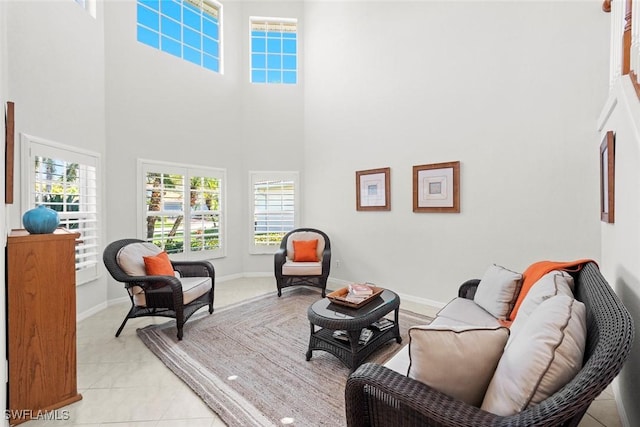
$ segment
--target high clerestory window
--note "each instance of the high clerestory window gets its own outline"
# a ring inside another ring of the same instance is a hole
[[[297,19],[250,17],[251,33],[251,83],[284,84],[297,84]]]
[[[137,0],[137,41],[216,72],[222,73],[221,51],[222,45],[221,33],[222,11],[222,5],[212,0]]]

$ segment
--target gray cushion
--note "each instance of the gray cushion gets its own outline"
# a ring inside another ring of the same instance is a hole
[[[507,318],[513,307],[517,298],[522,282],[522,274],[514,272],[503,267],[493,264],[488,268],[477,287],[474,299],[476,303],[497,318],[503,320]]]
[[[158,254],[163,251],[157,246],[152,243],[146,242],[139,242],[126,245],[120,249],[116,257],[118,264],[123,271],[132,276],[146,276],[146,271],[143,256],[153,256]]]
[[[453,327],[428,325],[409,328],[409,351],[410,363],[408,376],[424,383],[441,392],[475,406],[480,406],[487,388],[493,375],[509,335],[509,330],[505,327],[485,328],[469,326]]]
[[[586,337],[586,310],[584,304],[567,295],[559,295],[547,299],[540,304],[528,318],[525,324],[507,345],[482,402],[482,409],[503,416],[513,415],[540,402],[553,394],[573,378],[582,366]]]
[[[442,321],[448,323],[444,320],[438,320],[441,318],[451,319],[453,322],[448,322],[449,325],[464,324],[478,326],[488,326],[486,327],[500,326],[499,321],[491,314],[477,304],[471,299],[456,297],[438,312],[436,321]]]
[[[519,308],[518,313],[510,328],[511,332],[510,340],[512,340],[519,331],[525,324],[529,317],[540,304],[547,299],[557,295],[565,295],[573,297],[574,280],[570,274],[562,271],[555,270],[548,273],[541,278],[531,287]]]

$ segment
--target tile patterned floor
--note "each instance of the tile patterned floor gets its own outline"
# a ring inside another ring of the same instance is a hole
[[[82,400],[59,410],[56,414],[59,420],[33,420],[20,425],[26,427],[76,426],[93,427],[223,427],[224,423],[179,379],[151,354],[137,337],[135,329],[153,323],[167,322],[165,318],[134,319],[129,321],[119,338],[115,338],[114,334],[128,309],[128,303],[114,305],[78,323],[78,387],[83,396]],[[274,278],[245,278],[216,283],[215,308],[217,308],[258,295],[275,291]],[[612,392],[607,389],[591,406],[579,427],[617,427],[621,426]],[[403,302],[403,308],[433,316],[433,308]]]

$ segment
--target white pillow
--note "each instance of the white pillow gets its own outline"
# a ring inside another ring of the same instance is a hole
[[[501,356],[509,335],[509,328],[501,327],[441,326],[413,326],[409,330],[409,354],[410,362],[408,376],[424,383],[441,392],[475,406],[479,407]]]
[[[477,287],[474,298],[474,302],[498,319],[506,320],[514,305],[521,287],[522,281],[522,274],[514,272],[503,267],[493,264],[488,268]]]
[[[547,299],[540,304],[528,318],[527,322],[508,344],[500,361],[485,395],[481,409],[503,416],[513,415],[544,400],[565,385],[575,376],[582,366],[586,337],[586,310],[584,304],[566,295],[559,295]]]
[[[526,322],[535,309],[545,300],[557,295],[565,295],[573,297],[574,280],[570,274],[563,271],[554,270],[541,277],[529,290],[521,304],[516,317],[511,326],[511,334],[509,340],[511,341]]]

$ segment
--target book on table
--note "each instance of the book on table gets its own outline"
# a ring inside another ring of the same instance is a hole
[[[349,293],[354,295],[357,296],[369,296],[373,294],[373,289],[369,284],[363,283],[350,283],[348,289],[349,287]]]
[[[344,297],[348,302],[358,303],[363,301],[370,297],[374,292],[373,288],[369,285],[365,283],[353,283],[348,285],[348,294]]]
[[[361,332],[359,338],[358,345],[363,345],[367,344],[373,335],[373,331],[367,328],[363,328]],[[333,337],[338,340],[349,344],[349,336],[345,330],[337,330],[333,332]]]
[[[386,318],[382,318],[377,321],[371,324],[371,328],[372,327],[380,331],[384,331],[393,327],[394,326],[394,322]]]

